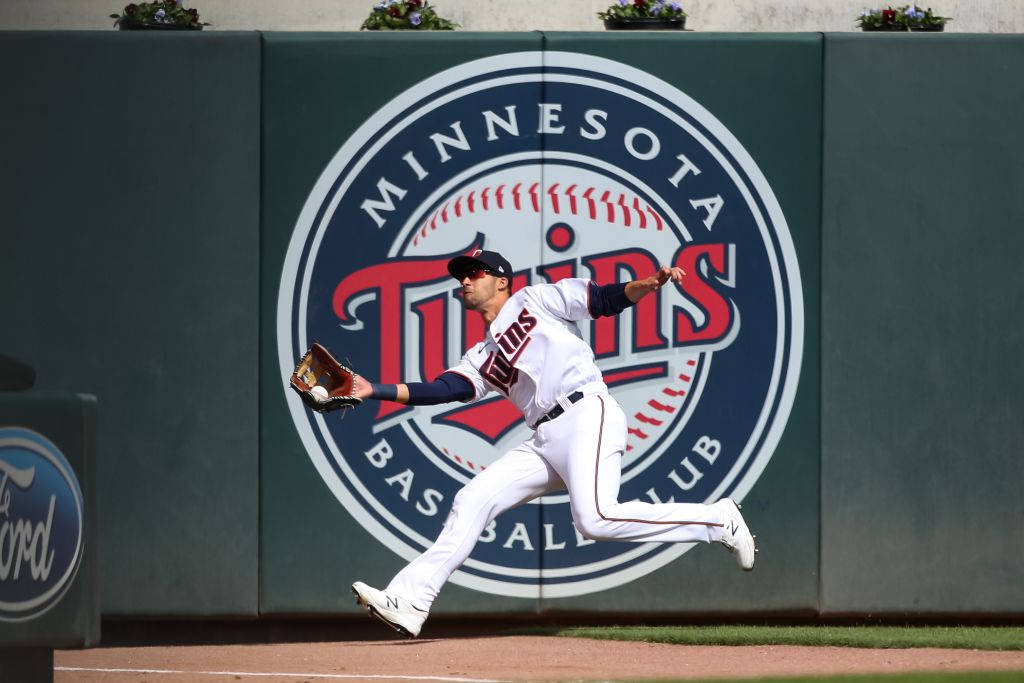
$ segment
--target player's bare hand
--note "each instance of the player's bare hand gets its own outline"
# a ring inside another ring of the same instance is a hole
[[[661,268],[654,274],[647,278],[633,281],[627,284],[626,289],[626,296],[635,303],[648,294],[657,291],[666,283],[671,280],[677,283],[681,283],[685,273],[681,268],[677,267],[661,266]]]
[[[361,376],[357,374],[353,378],[353,394],[358,397],[364,400],[369,399],[372,393],[372,389],[369,382]]]
[[[662,286],[670,280],[677,283],[681,283],[684,276],[685,276],[685,272],[682,268],[665,266],[663,265],[655,275],[654,277],[657,279],[658,287]]]
[[[655,291],[671,280],[677,283],[681,283],[685,273],[681,268],[662,265],[658,271],[652,276],[641,282],[644,284],[647,291]]]

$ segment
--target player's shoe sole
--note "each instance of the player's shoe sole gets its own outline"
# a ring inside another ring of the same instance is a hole
[[[727,498],[714,503],[726,514],[726,520],[723,538],[719,541],[735,557],[738,564],[744,571],[752,571],[757,553],[756,537],[752,535],[740,512],[740,506],[732,500]]]
[[[357,582],[352,585],[351,589],[357,604],[363,607],[375,618],[406,638],[416,638],[428,614],[410,605],[403,599],[388,595],[361,582]]]

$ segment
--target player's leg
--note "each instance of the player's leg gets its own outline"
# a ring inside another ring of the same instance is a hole
[[[537,434],[546,442],[545,453],[567,486],[572,513],[577,527],[584,536],[598,540],[677,542],[721,542],[732,550],[740,544],[743,557],[737,556],[744,569],[753,565],[753,538],[746,542],[749,533],[734,503],[724,500],[711,505],[692,503],[649,503],[641,501],[619,502],[620,460],[625,446],[626,422],[622,410],[610,396],[598,394],[582,400],[560,418],[544,424]]]
[[[415,636],[441,588],[450,576],[468,557],[485,527],[502,512],[550,491],[564,489],[564,484],[548,463],[538,455],[531,439],[503,456],[471,479],[455,496],[451,510],[437,539],[425,552],[411,562],[396,575],[384,591],[378,591],[360,583],[353,586],[357,599],[375,615],[404,633]]]

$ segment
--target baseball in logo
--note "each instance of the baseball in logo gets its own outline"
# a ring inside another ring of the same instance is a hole
[[[283,268],[278,307],[278,354],[284,377],[312,340],[320,341],[376,382],[432,381],[486,334],[480,315],[464,310],[445,264],[455,256],[485,249],[502,253],[514,267],[514,289],[574,277],[605,284],[649,276],[662,264],[682,267],[686,278],[646,297],[624,313],[580,325],[610,391],[628,416],[628,442],[622,457],[621,500],[702,502],[745,497],[770,459],[788,419],[799,375],[803,330],[800,277],[788,227],[767,182],[743,147],[713,115],[675,87],[632,67],[589,55],[559,52],[521,52],[473,61],[445,71],[408,89],[360,127],[335,155],[310,193],[294,231]],[[412,407],[386,401],[368,403],[344,418],[307,411],[297,397],[288,395],[291,414],[312,462],[341,504],[382,543],[410,560],[436,538],[458,489],[531,433],[518,409],[498,393],[476,402]],[[556,493],[504,513],[486,528],[470,557],[450,580],[480,591],[522,597],[579,595],[616,586],[645,575],[689,550],[690,544],[594,542],[574,529],[567,497]],[[492,383],[515,369],[494,367]]]

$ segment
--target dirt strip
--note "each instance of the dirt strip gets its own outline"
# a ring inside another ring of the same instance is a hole
[[[1024,670],[1024,652],[930,649],[864,649],[829,647],[771,646],[716,647],[652,644],[534,636],[286,644],[109,648],[55,652],[56,681],[165,681],[264,680],[311,681],[321,680],[309,674],[340,675],[345,678],[403,676],[506,680],[579,680],[662,677],[755,677],[772,675],[985,670]],[[81,671],[61,671],[62,667],[93,669],[148,669],[148,673]],[[232,672],[232,676],[216,676],[197,672]],[[243,673],[281,674],[277,676],[247,676]],[[152,669],[183,673],[152,673]]]

